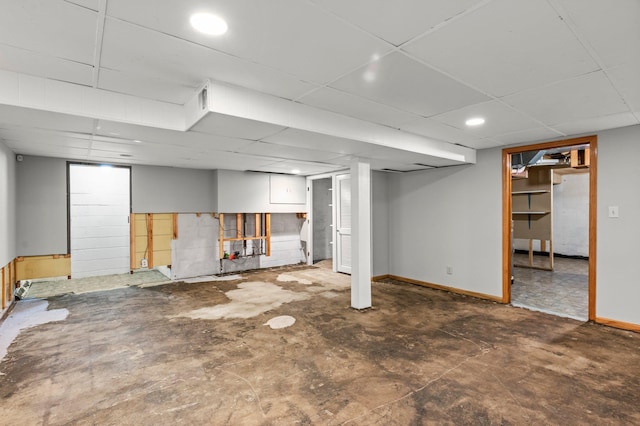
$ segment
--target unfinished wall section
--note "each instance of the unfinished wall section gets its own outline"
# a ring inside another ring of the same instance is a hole
[[[219,220],[211,214],[197,214],[177,214],[177,238],[171,242],[171,251],[172,279],[182,279],[200,276],[218,274],[220,270],[220,263],[218,259],[218,246]]]
[[[300,232],[305,219],[298,218],[296,214],[287,213],[289,214],[271,214],[271,256],[260,256],[260,267],[264,268],[271,267],[296,264],[306,261],[301,243]]]

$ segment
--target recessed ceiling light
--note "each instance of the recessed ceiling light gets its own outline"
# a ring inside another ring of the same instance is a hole
[[[485,123],[485,119],[480,117],[474,117],[476,118],[471,118],[466,121],[465,124],[468,126],[477,126],[481,125]]]
[[[301,171],[298,169],[294,169],[290,171],[292,172],[290,173],[295,174],[299,174]]]
[[[142,141],[137,139],[134,139],[133,142],[136,143],[142,143]]]
[[[218,16],[208,13],[196,13],[191,16],[190,21],[191,25],[197,30],[205,34],[210,35],[221,35],[226,33],[228,29],[228,26],[225,20]]]

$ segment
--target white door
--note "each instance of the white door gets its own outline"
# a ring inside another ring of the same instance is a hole
[[[72,164],[69,166],[71,269],[72,278],[125,273],[130,272],[130,229],[129,224],[130,202],[130,168]]]
[[[350,174],[343,174],[336,176],[336,235],[334,241],[336,241],[336,271],[351,274],[351,181]]]

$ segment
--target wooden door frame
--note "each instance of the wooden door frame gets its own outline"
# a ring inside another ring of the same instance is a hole
[[[589,145],[590,151],[589,184],[589,247],[588,288],[588,318],[591,322],[596,320],[595,304],[596,300],[596,241],[597,205],[597,135],[582,137],[507,148],[502,150],[502,197],[503,203],[502,218],[502,276],[503,282],[502,303],[511,303],[511,268],[512,256],[511,247],[512,235],[511,222],[512,216],[511,193],[511,155],[519,152],[554,148],[577,145]]]

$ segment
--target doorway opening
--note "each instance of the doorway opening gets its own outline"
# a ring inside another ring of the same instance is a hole
[[[126,273],[130,272],[130,226],[129,221],[131,209],[130,167],[90,164],[68,163],[68,189],[69,251],[71,255],[71,276],[75,278]]]
[[[333,186],[331,176],[324,178],[311,180],[312,212],[312,236],[311,240],[313,245],[310,251],[312,257],[311,264],[317,264],[321,262],[321,265],[329,266],[333,268],[333,215],[333,201],[332,196]]]
[[[335,272],[351,274],[351,180],[349,171],[344,171],[307,177],[309,216],[309,225],[307,241],[307,264],[330,268]]]
[[[596,210],[597,136],[590,136],[581,138],[503,149],[503,302],[556,315],[583,320],[595,320],[595,238]]]

